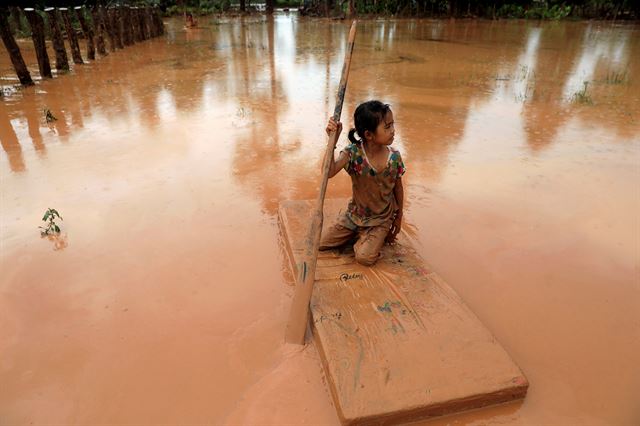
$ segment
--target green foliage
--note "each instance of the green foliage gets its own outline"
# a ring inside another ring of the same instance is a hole
[[[503,4],[498,10],[496,14],[498,17],[509,18],[543,19],[550,20],[558,20],[566,18],[571,14],[572,8],[571,6],[563,4],[555,4],[551,6],[545,1],[541,2],[534,2],[531,7],[524,7],[519,4]]]
[[[56,209],[48,208],[45,213],[42,219],[45,223],[46,227],[39,226],[40,230],[42,228],[41,235],[49,235],[54,233],[59,234],[60,232],[60,227],[54,222],[58,217],[60,220],[64,220],[60,215]]]

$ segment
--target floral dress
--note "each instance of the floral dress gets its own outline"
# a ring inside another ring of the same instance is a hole
[[[349,156],[349,160],[344,169],[350,174],[352,182],[352,196],[344,216],[340,222],[343,226],[354,230],[358,227],[369,227],[381,225],[392,220],[395,212],[398,208],[394,193],[396,181],[405,173],[405,167],[400,152],[388,145],[389,154],[386,166],[383,170],[376,170],[369,161],[362,143],[351,143],[342,150]]]

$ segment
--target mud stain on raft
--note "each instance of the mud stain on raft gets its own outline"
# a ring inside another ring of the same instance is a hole
[[[13,90],[14,72],[6,54],[0,54],[3,96],[0,102],[0,332],[0,411],[4,423],[125,424],[137,423],[338,424],[315,346],[299,350],[282,346],[293,281],[279,241],[276,213],[280,200],[315,198],[327,118],[332,110],[348,24],[277,15],[273,20],[231,20],[194,32],[183,31],[181,20],[167,20],[167,36],[131,46],[26,89]],[[396,144],[407,164],[404,233],[427,264],[451,285],[526,374],[532,385],[524,402],[433,420],[434,424],[639,424],[637,358],[640,349],[639,216],[640,108],[640,34],[637,25],[596,23],[458,22],[389,20],[361,22],[343,114],[346,128],[357,103],[374,96],[391,104],[397,121]],[[56,208],[64,218],[65,246],[57,250],[53,242],[39,237],[40,218],[48,207]],[[328,197],[349,197],[350,183],[345,174],[331,180]],[[39,81],[32,41],[18,41],[31,74]],[[43,118],[45,108],[59,119],[50,127]],[[419,41],[420,36],[453,42]],[[429,368],[424,359],[414,368]]]

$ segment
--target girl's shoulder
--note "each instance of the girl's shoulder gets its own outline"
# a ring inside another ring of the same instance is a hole
[[[360,143],[356,143],[350,142],[343,150],[348,152],[351,153],[356,153],[360,151],[361,151],[362,148]]]
[[[390,156],[390,160],[392,161],[396,160],[401,160],[402,157],[400,151],[394,147],[390,146],[389,145]]]

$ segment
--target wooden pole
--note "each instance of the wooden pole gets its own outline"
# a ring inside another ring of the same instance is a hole
[[[84,14],[84,10],[83,6],[76,6],[74,9],[81,26],[83,32],[87,41],[87,56],[89,60],[95,60],[95,54],[94,33],[92,28],[88,24],[85,18]]]
[[[7,50],[15,70],[18,76],[20,83],[25,86],[33,85],[34,84],[20,51],[19,47],[14,38],[9,25],[8,19],[9,11],[5,6],[0,9],[0,35]]]
[[[46,48],[46,43],[44,29],[44,20],[37,11],[32,8],[25,8],[24,12],[31,28],[32,38],[38,62],[39,69],[41,77],[43,78],[47,77],[52,78],[52,74],[50,62]]]
[[[57,18],[57,12],[55,8],[48,8],[44,10],[48,15],[54,49],[56,54],[56,69],[59,71],[69,71],[69,66],[67,54]]]
[[[71,47],[72,55],[73,60],[75,64],[84,64],[80,51],[80,49],[76,33],[72,26],[68,10],[67,8],[60,8],[64,23],[68,41]]]
[[[331,157],[333,157],[337,134],[333,132],[329,135],[323,163],[320,191],[312,218],[312,222],[305,243],[305,251],[302,257],[303,261],[299,268],[299,272],[293,300],[285,334],[286,343],[304,344],[305,333],[307,326],[309,314],[309,304],[313,288],[323,220],[323,205],[326,192]],[[333,118],[337,123],[340,119],[350,66],[356,31],[357,21],[353,21],[350,32],[339,86],[336,101]]]

